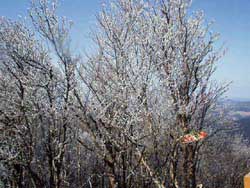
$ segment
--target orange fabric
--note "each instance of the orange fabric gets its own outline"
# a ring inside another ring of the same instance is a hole
[[[201,132],[193,134],[189,133],[191,134],[187,134],[182,137],[182,143],[186,143],[184,144],[195,142],[203,139],[207,137],[208,135],[205,131],[201,131]]]
[[[206,132],[202,131],[199,133],[199,137],[202,139],[206,138],[208,135]]]
[[[248,174],[244,176],[244,188],[250,188],[250,174]]]

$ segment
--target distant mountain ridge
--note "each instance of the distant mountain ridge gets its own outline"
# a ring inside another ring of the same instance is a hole
[[[250,141],[250,98],[249,100],[243,99],[245,100],[228,99],[223,101],[223,105],[226,106],[226,110],[228,114],[232,116],[234,120],[238,123],[240,132],[243,136],[243,137],[249,141]]]
[[[250,102],[250,98],[230,98],[227,100],[229,100],[237,102]]]

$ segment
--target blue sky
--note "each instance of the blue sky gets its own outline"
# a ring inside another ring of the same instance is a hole
[[[193,0],[193,4],[192,9],[197,10],[204,10],[207,20],[215,20],[213,30],[221,34],[221,42],[224,42],[228,50],[224,58],[220,61],[215,77],[219,82],[224,82],[233,81],[226,95],[230,98],[245,99],[250,99],[250,0]],[[88,48],[91,43],[89,37],[90,29],[95,21],[95,17],[98,13],[102,0],[59,0],[60,5],[59,10],[59,14],[65,16],[74,21],[74,26],[72,31],[74,47],[77,49]],[[0,0],[0,16],[5,16],[13,19],[17,19],[19,14],[25,16],[29,5],[29,0]]]

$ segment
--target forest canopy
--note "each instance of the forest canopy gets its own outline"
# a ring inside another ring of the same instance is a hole
[[[36,0],[31,2],[28,15],[30,21],[13,21],[3,16],[0,20],[0,187],[27,188],[40,188],[93,187],[130,188],[134,187],[165,188],[233,188],[242,187],[242,179],[249,166],[249,147],[239,134],[230,134],[235,127],[234,121],[228,116],[220,102],[228,86],[215,82],[212,78],[218,63],[224,52],[224,48],[217,48],[218,34],[211,32],[212,24],[205,21],[205,14],[201,11],[190,12],[191,0],[114,0],[103,7],[96,20],[97,26],[91,37],[95,46],[94,54],[79,54],[72,49],[70,29],[73,23],[66,18],[57,15],[58,1]]]

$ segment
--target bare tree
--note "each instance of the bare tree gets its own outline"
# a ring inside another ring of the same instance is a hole
[[[119,166],[120,151],[133,150],[127,153],[137,153],[140,157],[136,159],[154,183],[159,187],[166,185],[173,187],[196,187],[196,171],[199,148],[199,142],[188,144],[182,144],[181,139],[184,135],[205,130],[214,122],[209,120],[218,99],[223,93],[226,87],[217,85],[210,80],[215,69],[216,63],[223,53],[214,49],[213,45],[217,38],[217,34],[209,34],[210,24],[206,25],[202,12],[196,12],[192,16],[188,16],[189,1],[174,0],[166,1],[129,1],[119,0],[111,3],[110,7],[104,9],[98,19],[99,29],[93,38],[96,43],[98,53],[89,59],[88,65],[83,65],[83,70],[81,76],[91,92],[92,104],[89,109],[95,109],[97,118],[101,118],[104,123],[102,128],[107,129],[106,124],[110,125],[108,131],[101,131],[101,137],[105,134],[110,145],[120,149],[110,151],[106,145],[108,152],[113,158],[111,167],[114,174],[115,170],[114,163]],[[165,155],[158,155],[165,151]],[[129,173],[123,177],[130,177]],[[127,146],[122,150],[122,146]]]
[[[11,148],[10,156],[5,156],[4,160],[13,165],[18,177],[17,184],[12,186],[24,187],[31,186],[30,182],[27,184],[23,180],[25,176],[31,177],[32,186],[39,187],[60,187],[66,183],[67,176],[65,160],[72,140],[74,127],[72,127],[77,121],[72,110],[72,106],[74,102],[73,95],[73,90],[75,86],[74,70],[76,66],[77,58],[73,57],[69,49],[68,30],[69,25],[67,21],[56,16],[56,4],[52,3],[51,7],[47,1],[41,1],[31,4],[30,15],[35,31],[30,30],[21,23],[11,21],[4,18],[1,19],[0,40],[2,45],[1,74],[1,121],[5,130],[4,135],[10,137],[14,143]]]

